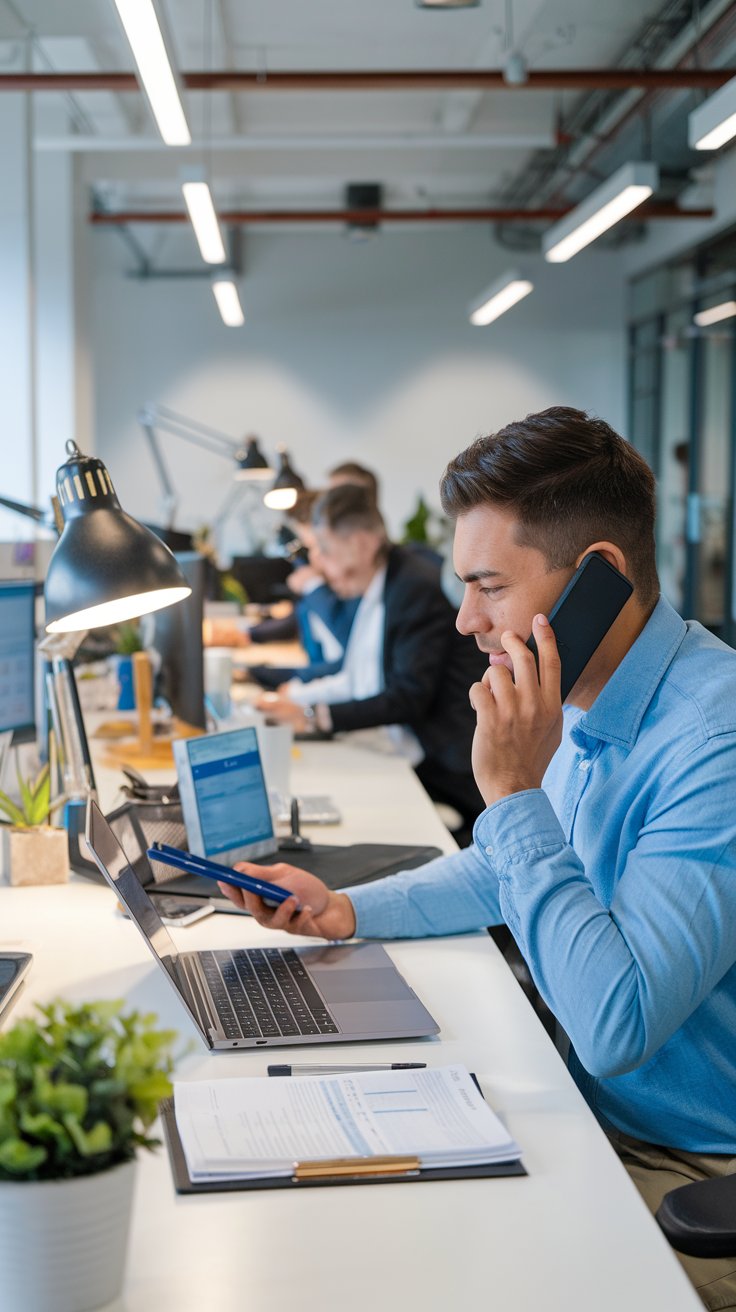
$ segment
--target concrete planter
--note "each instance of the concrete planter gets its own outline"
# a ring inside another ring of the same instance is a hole
[[[135,1162],[128,1162],[110,1170],[68,1181],[0,1183],[0,1304],[4,1312],[92,1312],[118,1297],[122,1287],[135,1176]]]
[[[2,869],[11,885],[18,886],[60,884],[68,881],[69,871],[68,835],[66,830],[44,826],[29,828],[19,828],[4,825],[2,834],[3,854]]]

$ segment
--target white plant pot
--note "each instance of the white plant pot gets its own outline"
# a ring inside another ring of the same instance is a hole
[[[128,1162],[101,1173],[66,1181],[0,1183],[0,1306],[3,1312],[91,1312],[116,1298],[122,1287],[135,1175],[135,1162]]]

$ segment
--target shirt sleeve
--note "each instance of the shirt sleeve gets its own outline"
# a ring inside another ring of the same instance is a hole
[[[472,845],[455,854],[438,858],[420,867],[351,889],[346,890],[355,910],[358,936],[369,938],[423,937],[469,932],[501,921],[498,882],[488,863]]]
[[[610,908],[598,901],[591,880],[595,872],[587,871],[569,843],[544,792],[536,790],[506,797],[483,813],[475,827],[478,838],[499,879],[501,910],[526,959],[538,989],[567,1032],[583,1066],[591,1075],[605,1078],[628,1072],[650,1059],[686,1021],[736,961],[736,839],[733,821],[736,745],[732,735],[722,735],[688,753],[666,771],[666,787],[653,786],[647,813],[618,881]]]
[[[349,676],[345,670],[340,670],[338,673],[303,682],[296,678],[291,679],[287,686],[287,693],[290,700],[296,705],[303,706],[313,705],[317,703],[332,704],[349,700],[351,696]]]

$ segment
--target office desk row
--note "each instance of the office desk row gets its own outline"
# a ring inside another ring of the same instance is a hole
[[[482,931],[457,938],[389,943],[390,954],[442,1027],[436,1040],[339,1047],[345,1061],[419,1060],[438,1065],[460,1061],[476,1072],[487,1097],[523,1148],[528,1177],[311,1190],[176,1197],[164,1149],[140,1159],[124,1296],[113,1312],[293,1312],[293,1308],[370,1312],[420,1306],[429,1312],[481,1305],[520,1312],[644,1312],[696,1312],[701,1305],[488,934]],[[0,946],[25,946],[34,953],[33,973],[12,1015],[28,1011],[33,1001],[60,993],[78,1000],[122,996],[132,1005],[155,1011],[193,1047],[180,1058],[179,1075],[184,1079],[266,1074],[265,1052],[206,1054],[176,999],[132,925],[118,915],[109,889],[76,878],[67,886],[44,889],[0,889]],[[294,787],[332,794],[344,813],[344,824],[328,833],[336,842],[376,840],[433,843],[449,851],[453,844],[407,764],[378,750],[373,739],[357,735],[349,742],[304,744],[294,765]],[[182,947],[249,946],[282,942],[247,918],[219,914],[186,929],[172,931]],[[118,782],[111,771],[99,772],[103,805],[110,806]],[[279,1060],[318,1060],[316,1049],[279,1049]],[[334,1046],[324,1059],[340,1060]]]

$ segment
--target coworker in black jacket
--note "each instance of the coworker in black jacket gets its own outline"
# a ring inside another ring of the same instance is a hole
[[[453,805],[463,817],[464,837],[483,804],[469,767],[475,720],[467,697],[471,684],[481,678],[486,664],[474,643],[457,633],[454,611],[442,592],[436,568],[405,548],[390,545],[378,507],[364,488],[346,485],[329,490],[315,506],[314,523],[320,551],[321,567],[330,586],[340,597],[361,597],[340,673],[330,678],[286,685],[277,695],[265,695],[259,706],[272,718],[291,723],[298,732],[313,727],[338,732],[384,725],[402,727],[394,733],[432,799]]]

